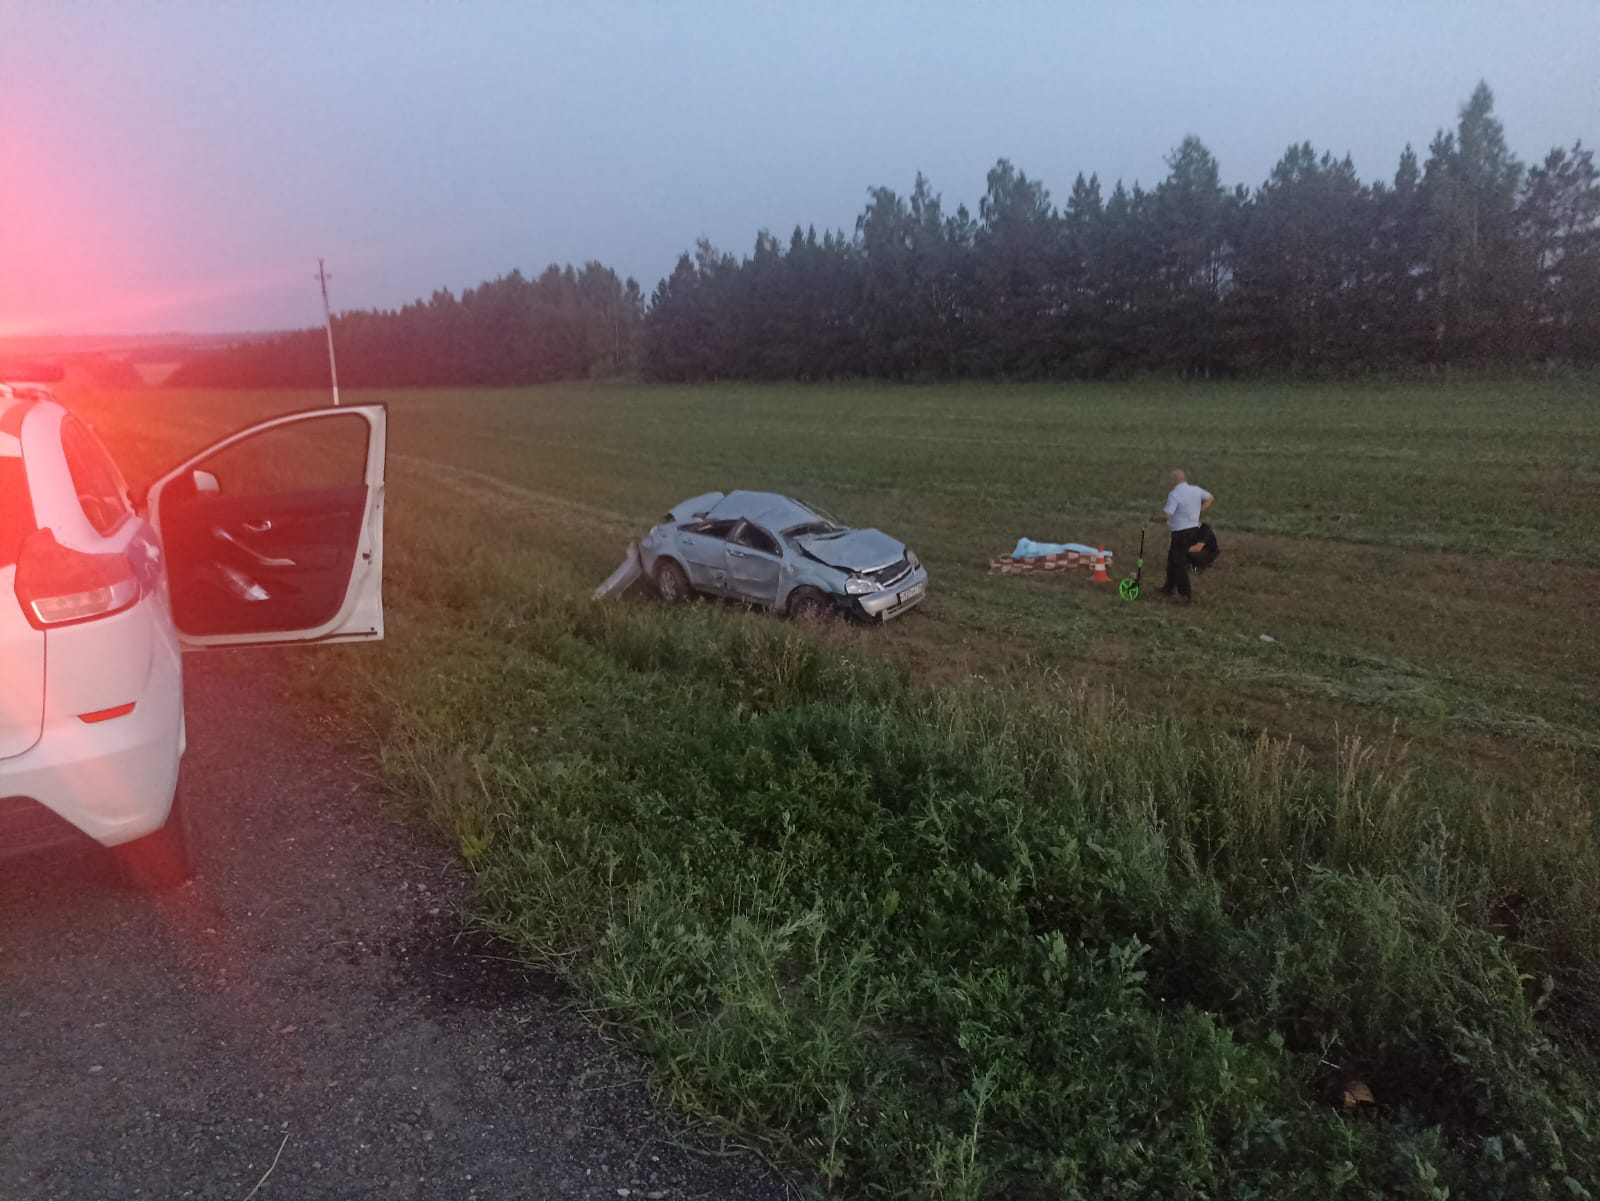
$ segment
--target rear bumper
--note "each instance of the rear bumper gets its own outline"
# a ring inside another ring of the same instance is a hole
[[[628,546],[621,564],[594,592],[595,599],[602,599],[609,595],[623,593],[641,577],[645,569],[641,555],[639,543],[635,542]]]
[[[62,822],[103,846],[116,846],[150,834],[165,825],[175,791],[183,741],[181,669],[175,658],[155,672],[132,713],[89,725],[74,717],[48,722],[38,742],[26,753],[0,761],[0,799],[0,857],[31,850],[30,839],[45,847],[62,842]]]
[[[853,598],[862,616],[871,620],[886,621],[903,614],[922,602],[926,597],[928,585],[927,569],[919,567],[898,584],[895,589]]]

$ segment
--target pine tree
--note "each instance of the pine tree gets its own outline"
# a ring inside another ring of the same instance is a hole
[[[1540,355],[1549,359],[1592,360],[1600,357],[1600,177],[1591,152],[1578,142],[1569,150],[1553,148],[1540,165],[1530,169],[1518,211],[1520,236],[1525,249],[1528,272],[1526,300],[1534,346]]]
[[[1429,266],[1432,277],[1439,356],[1445,361],[1509,357],[1514,351],[1521,315],[1512,290],[1516,278],[1515,205],[1523,167],[1507,149],[1501,124],[1493,115],[1493,94],[1482,81],[1460,111],[1456,133],[1437,133],[1423,177],[1428,216]]]

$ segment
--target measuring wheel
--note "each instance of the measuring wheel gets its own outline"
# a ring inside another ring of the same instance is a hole
[[[1136,561],[1136,570],[1133,576],[1122,579],[1119,584],[1119,594],[1124,600],[1131,601],[1136,600],[1140,593],[1140,582],[1142,578],[1143,556],[1145,541],[1145,532],[1141,529],[1138,557]]]

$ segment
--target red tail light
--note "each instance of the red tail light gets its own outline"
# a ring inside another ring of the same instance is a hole
[[[15,580],[15,593],[31,625],[42,630],[108,616],[131,607],[140,598],[140,585],[129,561],[121,554],[89,554],[62,547],[49,529],[41,529],[30,535],[19,552]]]
[[[136,702],[130,702],[119,706],[79,715],[79,720],[87,724],[96,724],[132,713],[136,707]]]

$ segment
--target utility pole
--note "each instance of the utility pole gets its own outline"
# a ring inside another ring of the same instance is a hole
[[[327,286],[328,277],[324,265],[324,260],[318,257],[319,273],[317,277],[320,283],[324,309],[333,397],[333,403],[336,407],[340,404],[333,336]]]

